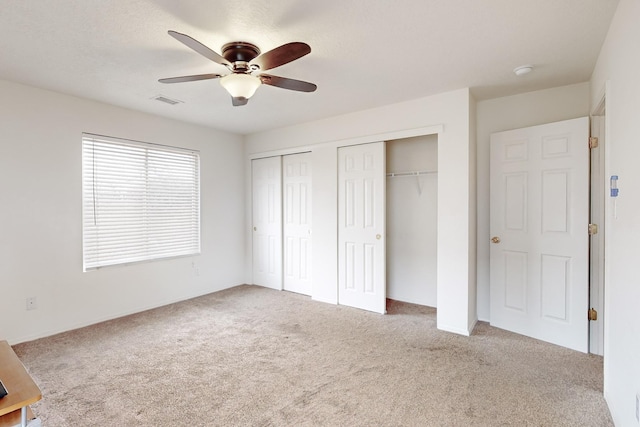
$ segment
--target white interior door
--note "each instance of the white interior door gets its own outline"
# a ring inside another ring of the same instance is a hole
[[[385,217],[385,149],[384,142],[380,142],[339,148],[338,159],[339,174],[338,179],[339,244],[338,255],[339,288],[338,297],[339,304],[346,305],[385,314],[386,304]]]
[[[252,160],[252,201],[253,241],[253,284],[281,290],[283,282],[282,277],[282,210],[281,181],[281,156]]]
[[[588,147],[589,119],[584,118],[491,134],[491,183],[490,224],[492,240],[490,252],[490,291],[491,325],[584,352],[588,351],[588,277],[589,151]]]
[[[284,242],[284,289],[290,291],[308,295],[312,293],[311,268],[311,211],[312,207],[311,188],[311,153],[296,154],[283,156],[283,167]]]

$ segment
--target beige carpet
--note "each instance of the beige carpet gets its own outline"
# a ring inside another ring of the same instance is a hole
[[[602,393],[602,359],[513,334],[480,323],[470,338],[436,330],[434,309],[390,301],[387,316],[312,301],[309,297],[250,286],[243,286],[13,347],[43,391],[43,400],[32,406],[45,427],[68,426],[501,426],[613,426]]]

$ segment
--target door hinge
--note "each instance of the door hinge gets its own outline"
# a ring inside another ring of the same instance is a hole
[[[599,145],[598,138],[596,137],[590,137],[589,140],[589,147],[590,149],[597,148]]]
[[[590,308],[588,311],[588,319],[591,321],[596,321],[597,319],[597,312],[594,308]]]
[[[590,235],[594,235],[598,233],[598,225],[596,224],[589,224],[588,227],[588,234]]]

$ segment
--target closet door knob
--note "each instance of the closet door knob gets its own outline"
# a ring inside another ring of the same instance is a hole
[[[501,239],[499,237],[495,236],[491,238],[491,242],[495,244],[497,244],[501,242]]]
[[[381,239],[381,235],[380,234],[376,234],[376,239],[379,240]]]
[[[257,227],[253,227],[253,230],[256,231],[257,231]]]

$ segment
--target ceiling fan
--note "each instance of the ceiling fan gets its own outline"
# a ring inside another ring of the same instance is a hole
[[[227,67],[231,73],[226,75],[214,74],[202,74],[159,79],[160,83],[176,83],[220,78],[220,84],[231,94],[233,107],[245,105],[261,84],[265,84],[286,89],[304,92],[312,92],[318,89],[316,85],[308,82],[262,73],[255,76],[251,73],[272,69],[298,59],[311,52],[310,46],[301,42],[294,42],[288,43],[262,54],[259,48],[251,43],[243,42],[233,42],[225,44],[222,48],[222,55],[215,52],[190,36],[171,30],[167,32],[177,40],[212,61]]]

